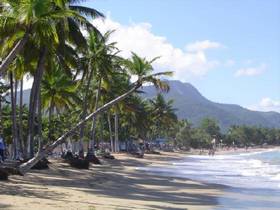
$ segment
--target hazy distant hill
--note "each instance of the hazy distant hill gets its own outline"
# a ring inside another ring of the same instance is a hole
[[[164,94],[165,98],[170,99],[174,99],[174,106],[178,109],[177,114],[179,118],[183,119],[185,118],[190,120],[194,125],[198,125],[203,118],[208,117],[217,119],[221,126],[222,130],[225,130],[234,124],[242,125],[243,124],[250,125],[254,125],[266,127],[276,127],[280,128],[280,114],[276,112],[264,112],[252,111],[244,108],[238,105],[228,104],[222,104],[213,102],[207,99],[199,93],[199,92],[195,87],[188,83],[183,83],[179,81],[169,81],[170,89],[169,93]],[[158,94],[154,87],[148,86],[143,89],[145,92],[144,96],[150,98]]]
[[[218,120],[223,131],[224,131],[232,125],[235,124],[241,125],[243,124],[250,125],[254,125],[266,127],[275,127],[280,128],[280,113],[274,112],[264,112],[252,111],[244,108],[238,105],[228,104],[222,104],[213,102],[207,99],[199,93],[199,92],[195,87],[188,83],[183,83],[179,81],[169,81],[170,89],[169,93],[164,94],[165,98],[170,99],[174,99],[174,106],[178,109],[177,114],[180,119],[187,119],[191,121],[195,126],[199,125],[202,118],[209,117],[214,118]],[[142,89],[145,91],[144,97],[150,98],[155,96],[157,92],[153,86],[147,86]],[[29,98],[30,90],[24,90],[24,103],[27,104],[29,103]]]

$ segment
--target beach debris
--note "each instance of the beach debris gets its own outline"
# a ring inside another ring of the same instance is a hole
[[[47,158],[44,158],[40,160],[30,169],[35,169],[40,170],[47,169],[50,167],[47,165],[52,163],[50,162],[49,162]]]
[[[72,155],[74,154],[70,151],[65,152],[67,153],[63,153],[61,157],[67,162],[71,165],[70,166],[75,168],[82,169],[89,169],[89,160],[86,158],[82,158],[77,155]]]
[[[94,164],[102,165],[101,164],[101,163],[99,159],[97,158],[93,152],[91,153],[92,152],[87,153],[86,157],[85,158],[85,159]]]

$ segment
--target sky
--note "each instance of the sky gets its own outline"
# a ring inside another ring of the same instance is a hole
[[[280,0],[148,0],[90,0],[82,3],[106,14],[106,20],[92,20],[100,31],[115,30],[110,39],[117,42],[123,56],[129,57],[132,51],[148,59],[161,56],[154,64],[155,71],[174,70],[173,79],[191,83],[208,99],[217,102],[223,103],[238,104],[249,109],[263,111],[280,111]]]

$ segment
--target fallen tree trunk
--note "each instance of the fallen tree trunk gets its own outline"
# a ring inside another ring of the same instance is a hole
[[[43,158],[55,148],[59,145],[65,142],[66,139],[72,135],[86,122],[101,113],[102,113],[112,106],[119,102],[123,100],[142,86],[142,83],[139,79],[132,87],[130,90],[111,101],[99,108],[94,112],[87,116],[84,120],[80,121],[77,125],[61,136],[54,142],[38,152],[35,156],[27,162],[22,164],[18,167],[18,170],[19,174],[23,175],[29,171],[37,162]]]

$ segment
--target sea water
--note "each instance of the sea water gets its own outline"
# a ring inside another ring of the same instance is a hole
[[[229,192],[225,196],[221,196],[219,199],[220,206],[215,209],[280,209],[280,149],[269,149],[264,151],[240,153],[236,154],[230,154],[210,156],[206,155],[192,155],[187,157],[181,161],[172,163],[166,167],[152,167],[138,168],[142,170],[159,175],[176,177],[187,178],[208,183],[227,185],[229,187],[225,189]]]

